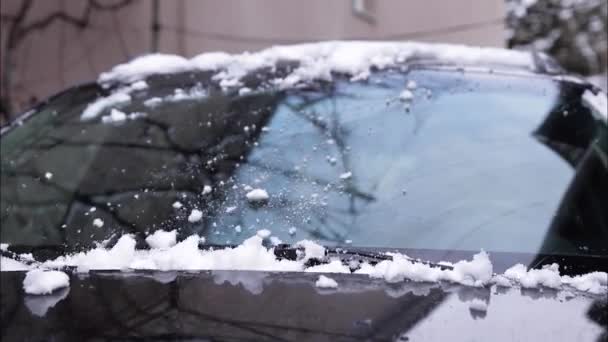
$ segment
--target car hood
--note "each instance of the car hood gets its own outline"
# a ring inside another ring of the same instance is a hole
[[[593,296],[549,289],[529,289],[493,287],[479,288],[443,283],[420,283],[407,281],[392,284],[362,275],[327,274],[338,283],[338,288],[319,288],[314,285],[320,275],[308,273],[279,273],[247,271],[166,272],[98,272],[71,274],[69,287],[47,296],[26,296],[21,288],[25,272],[0,272],[2,299],[2,340],[20,340],[24,335],[33,339],[77,340],[137,338],[150,339],[234,340],[337,341],[365,340],[376,341],[492,340],[496,341],[509,340],[598,341],[607,337],[606,318],[606,296]]]

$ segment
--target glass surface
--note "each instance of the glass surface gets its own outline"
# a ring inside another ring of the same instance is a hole
[[[94,246],[97,242],[134,232],[143,247],[146,234],[158,229],[177,229],[181,238],[197,232],[213,244],[237,244],[264,228],[287,244],[310,238],[327,245],[454,250],[473,250],[606,256],[608,243],[608,218],[602,207],[607,203],[606,124],[596,121],[581,101],[582,86],[544,78],[430,69],[392,70],[374,73],[367,82],[353,82],[337,76],[335,81],[287,91],[261,90],[243,95],[205,86],[208,96],[179,100],[174,98],[153,106],[143,104],[151,98],[173,94],[176,88],[201,89],[197,82],[209,82],[208,76],[177,76],[148,80],[149,88],[135,92],[132,101],[120,108],[127,113],[142,112],[146,115],[118,123],[105,123],[99,118],[83,122],[80,116],[86,105],[95,99],[99,90],[92,87],[68,92],[52,100],[25,123],[2,136],[2,243],[29,246],[58,246],[67,251]],[[245,195],[255,187],[268,191],[269,201],[251,204]],[[418,82],[411,105],[398,100],[410,79]],[[203,210],[202,221],[188,222],[191,209]],[[97,217],[105,222],[102,228],[92,224]],[[178,210],[172,206],[177,200],[184,206]],[[211,186],[213,192],[204,194],[205,185]]]

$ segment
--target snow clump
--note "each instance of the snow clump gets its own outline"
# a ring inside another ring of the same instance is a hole
[[[269,196],[266,190],[257,188],[250,191],[246,194],[246,198],[251,202],[261,202],[265,201],[269,199]]]
[[[201,220],[203,215],[202,211],[201,211],[197,209],[192,209],[192,210],[189,216],[188,217],[188,221],[192,223],[197,222]]]
[[[323,275],[320,275],[318,279],[315,283],[315,286],[321,288],[336,288],[338,287],[338,283],[333,279]]]
[[[49,270],[35,269],[26,273],[26,275],[23,281],[23,290],[28,294],[40,295],[49,294],[60,288],[69,287],[69,277],[65,272]]]
[[[163,249],[171,247],[176,244],[176,230],[169,231],[157,230],[152,235],[147,236],[145,240],[150,247],[156,249]]]
[[[93,221],[93,225],[98,228],[99,228],[103,227],[104,223],[104,221],[103,220],[99,218],[95,218]]]

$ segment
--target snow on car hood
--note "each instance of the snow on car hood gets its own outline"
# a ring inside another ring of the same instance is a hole
[[[27,277],[29,283],[24,285],[24,289],[44,289],[36,294],[50,292],[54,287],[43,282],[53,281],[57,287],[68,285],[55,281],[59,276],[55,270],[73,266],[77,272],[87,272],[91,270],[159,270],[163,271],[188,270],[242,270],[294,272],[341,273],[366,274],[373,278],[380,278],[392,283],[408,280],[419,282],[438,282],[445,281],[469,286],[480,287],[495,284],[503,287],[520,286],[526,288],[532,288],[542,286],[557,289],[570,289],[597,294],[607,293],[608,274],[604,272],[595,272],[578,276],[560,276],[558,264],[547,265],[541,269],[528,269],[522,264],[515,265],[502,274],[495,274],[488,253],[483,251],[473,256],[472,260],[463,260],[450,265],[453,269],[443,269],[414,260],[403,254],[391,253],[392,260],[385,260],[374,265],[364,263],[354,271],[337,259],[331,260],[327,263],[315,266],[307,266],[306,261],[312,257],[321,258],[325,253],[324,247],[306,239],[295,244],[303,250],[298,260],[286,260],[278,258],[274,253],[274,248],[266,248],[263,242],[271,237],[263,237],[257,234],[235,247],[201,250],[198,245],[205,240],[197,235],[193,235],[177,243],[173,232],[160,234],[156,232],[153,237],[146,239],[151,248],[146,250],[136,249],[136,240],[130,235],[123,235],[112,248],[100,246],[88,251],[59,257],[45,262],[34,262],[29,266],[6,257],[2,257],[2,271],[19,270],[29,270],[37,276]],[[23,258],[33,260],[30,254]],[[55,272],[46,276],[42,272]]]

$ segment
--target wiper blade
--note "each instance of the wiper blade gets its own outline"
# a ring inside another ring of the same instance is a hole
[[[316,258],[312,258],[307,261],[307,266],[313,266],[327,263],[333,258],[337,258],[346,263],[352,268],[357,268],[359,263],[366,262],[373,265],[386,260],[392,261],[393,257],[389,254],[377,252],[371,252],[366,250],[347,248],[326,248],[324,258],[320,259]],[[280,244],[274,247],[274,255],[280,259],[291,260],[295,261],[299,259],[304,250],[302,247],[295,246],[288,244]],[[413,263],[419,263],[438,268],[442,270],[453,270],[452,266],[416,259],[408,258]]]
[[[19,253],[7,250],[0,250],[0,255],[3,257],[14,260],[25,265],[30,266],[34,265],[37,266],[41,264],[41,263],[35,260],[30,259],[21,255]]]

